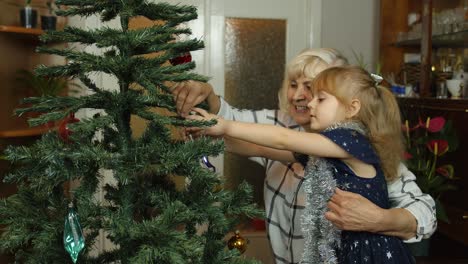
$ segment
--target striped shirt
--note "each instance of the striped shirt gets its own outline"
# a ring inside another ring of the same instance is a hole
[[[266,170],[266,177],[264,183],[264,196],[266,216],[267,234],[276,264],[283,264],[300,263],[304,246],[304,241],[300,221],[304,206],[305,194],[302,188],[304,168],[298,163],[286,163],[252,156],[252,160],[264,166]],[[388,185],[389,198],[392,207],[405,208],[416,218],[418,224],[416,237],[406,241],[410,243],[419,241],[423,238],[428,238],[435,232],[437,225],[435,213],[435,203],[431,196],[423,193],[417,185],[415,176],[401,163],[399,170],[401,177],[396,181]],[[220,98],[221,104],[219,115],[226,119],[266,124],[276,125],[300,131],[304,130],[290,116],[278,110],[261,110],[257,111],[236,109]]]

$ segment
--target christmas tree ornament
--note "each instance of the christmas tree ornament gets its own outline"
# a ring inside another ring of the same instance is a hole
[[[331,197],[337,185],[332,172],[332,165],[323,158],[308,159],[303,185],[306,196],[304,213],[301,217],[301,226],[304,236],[304,250],[302,256],[303,263],[321,263],[336,264],[337,260],[335,248],[340,242],[340,231],[330,222],[324,216],[328,210],[327,203]]]
[[[327,205],[337,187],[337,183],[333,173],[335,169],[333,165],[324,158],[308,158],[307,165],[304,174],[303,188],[306,195],[304,212],[301,217],[301,228],[304,235],[304,248],[302,258],[302,263],[323,263],[334,264],[338,263],[336,248],[340,248],[341,244],[341,231],[329,221],[325,217],[325,213],[329,210]],[[365,130],[357,122],[346,122],[348,123],[336,124],[326,129],[346,128],[352,129],[361,134],[366,135]]]
[[[62,120],[62,121],[59,126],[58,131],[60,137],[64,142],[69,143],[72,141],[69,138],[73,131],[69,129],[68,125],[72,123],[75,123],[81,121],[77,118],[75,118],[74,113],[70,113],[69,116]]]
[[[66,250],[69,254],[72,259],[73,263],[76,263],[79,253],[83,249],[85,245],[85,241],[79,220],[72,203],[70,203],[68,209],[68,213],[65,220],[63,240],[64,246]]]
[[[186,50],[182,54],[176,57],[169,60],[172,66],[173,65],[174,66],[183,64],[188,63],[192,61],[192,57],[190,51]],[[176,42],[181,43],[190,40],[189,36],[185,34],[178,34],[174,36]],[[181,23],[175,27],[177,28],[177,29],[182,31],[187,30],[191,29],[190,28],[187,23]]]
[[[178,65],[188,63],[192,61],[192,57],[190,53],[191,52],[186,52],[181,55],[177,57],[170,59],[170,61],[171,65],[175,66]]]
[[[206,167],[208,170],[209,168],[212,172],[216,172],[216,167],[212,164],[211,163],[208,158],[207,156],[202,156],[201,162],[205,168]],[[192,140],[193,142],[193,138],[192,135],[188,135],[188,136],[191,142]]]
[[[227,244],[229,249],[231,250],[235,248],[242,254],[243,253],[246,251],[248,242],[246,239],[241,236],[239,230],[236,230],[234,236],[233,236],[229,239]]]
[[[211,164],[208,158],[209,157],[203,156],[202,158],[202,162],[205,167],[209,169],[213,172],[216,172],[216,170],[215,166]]]

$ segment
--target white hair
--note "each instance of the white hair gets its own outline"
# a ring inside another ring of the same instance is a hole
[[[301,52],[286,65],[282,86],[278,92],[279,104],[280,110],[287,113],[289,109],[289,103],[287,99],[287,91],[291,80],[297,79],[303,76],[312,79],[319,73],[325,69],[330,67],[348,65],[347,59],[336,50],[329,48],[317,48],[315,49],[306,49]]]

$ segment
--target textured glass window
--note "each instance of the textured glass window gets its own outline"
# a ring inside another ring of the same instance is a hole
[[[277,93],[281,85],[284,72],[286,43],[286,20],[272,19],[226,18],[225,31],[225,98],[232,105],[238,108],[253,109],[277,109],[278,105]],[[236,185],[245,179],[254,186],[254,193],[256,202],[263,206],[263,183],[265,172],[264,168],[255,163],[237,155],[226,153],[225,158],[225,174],[231,184]]]

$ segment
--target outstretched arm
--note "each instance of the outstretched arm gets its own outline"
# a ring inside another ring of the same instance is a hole
[[[347,192],[337,189],[336,193],[332,198],[328,204],[330,211],[326,213],[326,218],[331,221],[338,227],[344,230],[365,231],[400,237],[406,240],[415,237],[418,224],[416,219],[410,211],[400,208],[383,209],[374,204],[362,196],[358,194]],[[263,125],[226,121],[225,134],[230,136],[271,147],[279,149],[286,149],[314,156],[331,157],[340,157],[344,158],[349,154],[324,137],[318,134],[299,132],[279,127]]]
[[[312,156],[326,157],[345,158],[351,157],[349,153],[329,139],[319,134],[313,133],[300,132],[285,128],[271,125],[256,124],[232,121],[225,120],[215,115],[210,114],[204,110],[199,108],[192,109],[201,115],[190,115],[186,118],[197,120],[205,120],[218,119],[217,125],[205,129],[205,134],[213,136],[226,136],[271,148],[282,150],[286,150],[301,153]]]
[[[262,146],[241,140],[236,139],[229,137],[224,138],[226,149],[226,151],[249,157],[264,157],[273,160],[289,162],[294,162],[295,160],[293,155],[291,151],[279,150]]]

